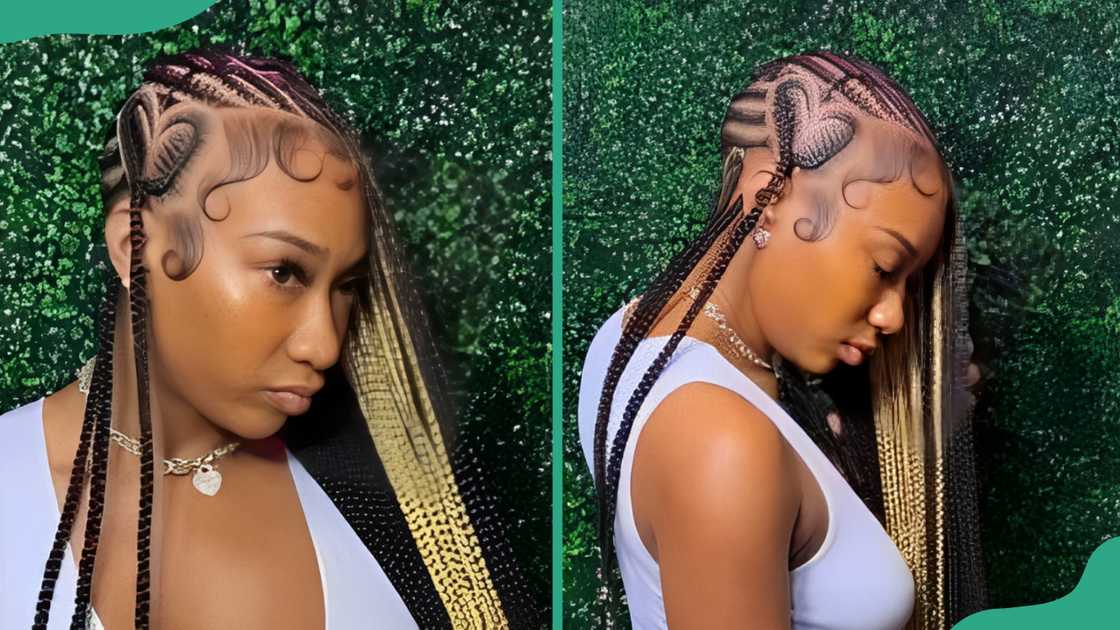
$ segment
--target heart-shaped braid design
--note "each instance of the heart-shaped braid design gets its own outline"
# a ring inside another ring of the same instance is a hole
[[[841,151],[851,140],[854,135],[854,128],[852,116],[841,109],[822,102],[821,96],[809,93],[820,88],[817,83],[792,79],[781,82],[776,89],[776,108],[780,111],[793,111],[792,119],[795,129],[792,135],[792,160],[794,165],[809,169],[816,168]]]
[[[144,85],[127,100],[118,118],[118,136],[121,140],[120,149],[123,157],[124,173],[140,192],[146,195],[162,196],[169,190],[196,152],[204,126],[208,121],[203,109],[196,103],[178,101],[173,94],[152,85]]]

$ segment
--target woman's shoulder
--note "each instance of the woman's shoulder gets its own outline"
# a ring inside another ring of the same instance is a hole
[[[635,524],[647,548],[657,561],[669,623],[703,601],[738,601],[737,607],[751,610],[765,601],[773,612],[786,605],[776,618],[789,613],[782,578],[788,571],[788,558],[801,500],[792,456],[778,428],[765,413],[735,391],[709,382],[693,382],[676,389],[654,410],[638,441],[631,484]],[[692,619],[692,611],[682,615]]]
[[[796,483],[796,455],[774,422],[761,410],[736,392],[722,386],[705,382],[692,382],[677,388],[657,405],[643,429],[636,448],[633,474],[636,483],[641,476],[656,487],[655,493],[674,508],[695,512],[730,513],[733,504],[741,508],[764,510],[776,520],[793,522],[799,503],[799,490]]]

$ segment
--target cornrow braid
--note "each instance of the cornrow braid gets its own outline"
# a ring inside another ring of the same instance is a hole
[[[612,369],[608,371],[604,387],[604,396],[600,399],[599,416],[609,411],[610,401],[606,394],[612,395],[621,377],[625,359],[616,367],[615,359],[632,354],[638,343],[649,331],[655,323],[655,319],[668,300],[682,285],[706,253],[735,217],[735,212],[741,209],[741,204],[731,208],[724,200],[719,207],[723,208],[723,212],[713,212],[705,231],[687,248],[675,256],[642,296],[638,305],[626,324],[626,331],[631,334],[623,336],[612,357]],[[606,423],[597,423],[595,440],[596,484],[600,491],[605,491],[605,446],[607,427]],[[661,304],[656,310],[649,305],[654,303]]]
[[[150,585],[151,527],[154,487],[154,461],[152,428],[150,411],[149,368],[147,344],[148,302],[147,289],[147,271],[142,258],[146,241],[140,209],[147,196],[136,187],[130,205],[130,241],[131,245],[129,303],[133,335],[133,350],[135,358],[139,409],[140,475],[140,494],[137,531],[137,566],[135,610],[134,622],[136,630],[148,630],[150,611]]]

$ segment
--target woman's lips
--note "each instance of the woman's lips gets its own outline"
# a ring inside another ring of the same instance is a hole
[[[846,364],[853,366],[859,365],[864,360],[864,353],[856,347],[846,343],[840,343],[837,353],[837,357]]]
[[[289,416],[297,416],[303,414],[309,409],[311,401],[310,397],[301,396],[295,393],[270,390],[264,390],[262,393],[267,401],[283,413]]]

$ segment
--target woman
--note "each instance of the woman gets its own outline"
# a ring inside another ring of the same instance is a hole
[[[0,417],[6,438],[0,446],[0,611],[5,627],[151,627],[329,628],[531,627],[536,615],[462,447],[449,453],[444,441],[449,411],[427,324],[408,285],[387,212],[355,133],[289,63],[215,50],[199,50],[156,62],[121,109],[101,162],[106,244],[112,270],[99,328],[99,352],[81,370],[79,381]]]
[[[983,604],[965,369],[969,352],[963,296],[963,255],[951,177],[927,122],[901,88],[868,62],[827,51],[782,58],[759,67],[749,85],[733,98],[721,128],[722,180],[707,226],[633,302],[610,317],[597,333],[585,359],[579,401],[580,440],[598,492],[603,575],[612,594],[617,557],[634,628],[774,628],[944,628]]]

